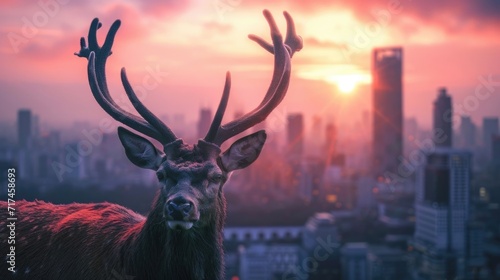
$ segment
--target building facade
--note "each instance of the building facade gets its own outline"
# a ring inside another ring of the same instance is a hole
[[[20,149],[25,149],[30,148],[33,129],[33,119],[32,115],[31,110],[25,109],[20,109],[18,112],[17,122],[18,132],[18,145]]]
[[[499,119],[495,117],[489,117],[483,119],[483,148],[485,149],[486,155],[488,159],[492,159],[490,157],[492,149],[492,137],[499,134]]]
[[[204,138],[210,127],[213,117],[212,112],[210,108],[201,108],[198,122],[197,127],[197,137],[200,139]]]
[[[417,274],[425,276],[417,279],[445,279],[439,277],[444,277],[448,279],[456,279],[453,277],[463,277],[465,270],[465,260],[467,249],[467,229],[469,210],[469,199],[472,163],[472,154],[467,151],[449,148],[437,148],[434,152],[426,156],[426,161],[418,173],[416,195],[416,228],[414,236],[414,247],[419,251],[416,267]]]
[[[433,122],[434,136],[438,135],[440,136],[433,139],[436,146],[441,147],[452,147],[453,132],[452,129],[452,101],[451,96],[447,94],[446,88],[440,88],[437,99],[434,101],[433,112]]]
[[[288,155],[290,159],[300,161],[303,155],[304,149],[304,119],[303,114],[299,113],[288,114],[287,121],[287,145]]]
[[[373,80],[372,84],[373,104],[372,108],[373,116],[373,171],[375,176],[381,176],[388,172],[395,172],[399,164],[398,157],[402,155],[403,147],[402,135],[403,129],[403,111],[402,107],[403,95],[402,81],[403,73],[403,53],[402,48],[378,48],[373,50],[372,75]]]

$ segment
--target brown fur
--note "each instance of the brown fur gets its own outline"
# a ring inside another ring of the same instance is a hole
[[[16,231],[16,274],[7,270],[8,265],[4,260],[0,264],[0,279],[59,279],[63,280],[116,279],[152,280],[157,279],[223,279],[222,231],[222,226],[225,215],[225,202],[220,191],[219,200],[215,211],[220,211],[221,215],[210,215],[215,221],[206,227],[194,227],[189,231],[175,231],[167,228],[162,213],[164,205],[161,193],[156,197],[151,211],[147,218],[119,205],[107,203],[56,205],[40,201],[18,201],[15,207],[17,212]],[[7,202],[0,201],[0,250],[5,257],[11,245],[7,244],[8,229],[6,225],[7,219]]]

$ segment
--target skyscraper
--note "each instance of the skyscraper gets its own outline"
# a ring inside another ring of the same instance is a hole
[[[300,160],[303,154],[304,146],[304,123],[303,114],[299,113],[288,114],[287,133],[287,140],[288,154],[289,158],[296,160]]]
[[[395,172],[399,164],[398,158],[402,153],[402,125],[403,121],[402,100],[403,96],[402,83],[402,65],[403,53],[402,48],[378,48],[373,50],[372,76],[373,80],[372,85],[373,97],[373,171],[375,176],[380,176],[387,172]]]
[[[454,279],[464,274],[464,263],[467,247],[467,222],[469,211],[469,195],[470,189],[472,156],[471,152],[449,148],[437,148],[434,152],[426,156],[426,162],[419,171],[416,194],[416,212],[415,247],[419,248],[422,262],[419,270],[423,274],[441,279]]]
[[[308,133],[308,137],[306,139],[306,146],[305,151],[308,156],[322,157],[324,153],[324,139],[323,122],[323,118],[317,115],[313,115],[312,118],[310,133]]]
[[[368,279],[367,262],[366,256],[368,251],[368,243],[347,243],[341,248],[342,275],[342,279],[349,280],[361,280]]]
[[[334,158],[337,154],[337,150],[338,135],[336,126],[332,123],[328,123],[326,126],[325,131],[325,138],[324,151],[326,154],[327,159],[327,163],[330,164],[333,160]]]
[[[492,155],[491,153],[492,159],[492,163],[496,169],[500,171],[500,135],[496,135],[492,137]]]
[[[341,274],[340,251],[340,238],[338,226],[335,222],[335,217],[330,213],[317,213],[308,219],[303,230],[302,246],[305,254],[301,259],[316,259],[316,269],[308,271],[307,279],[312,280],[335,279],[340,279]],[[318,258],[318,248],[327,241],[330,246],[328,251],[322,259]],[[277,278],[280,279],[294,279],[292,278]]]
[[[213,118],[211,109],[209,108],[201,108],[197,127],[197,135],[199,139],[200,139],[204,138],[208,131],[210,127]]]
[[[29,148],[30,144],[31,145],[33,128],[32,127],[32,115],[31,110],[27,109],[20,109],[18,112],[17,124],[18,128],[18,142],[19,148],[24,149]]]
[[[461,147],[469,149],[473,149],[476,145],[476,127],[469,116],[462,116],[461,118],[460,131],[460,137]]]
[[[438,98],[434,101],[433,114],[433,123],[434,135],[441,135],[433,139],[436,146],[441,147],[451,147],[452,145],[453,132],[452,131],[452,103],[451,96],[448,95],[445,87],[439,89]]]
[[[483,118],[483,146],[484,147],[489,158],[491,154],[492,148],[492,144],[491,146],[493,136],[499,134],[499,119],[496,117],[491,117],[487,118]]]

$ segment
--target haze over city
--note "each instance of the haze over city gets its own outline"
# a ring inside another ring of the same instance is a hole
[[[333,1],[192,0],[188,1],[94,1],[42,0],[37,2],[8,0],[0,3],[0,219],[0,253],[19,251],[0,264],[0,279],[12,271],[27,278],[126,279],[161,279],[168,274],[177,279],[276,280],[295,279],[400,280],[500,280],[500,1],[451,1],[427,2],[411,0]],[[97,18],[102,25],[96,38],[101,45],[116,19],[122,20],[106,64],[107,49],[92,44]],[[220,127],[220,110],[215,111],[221,99],[226,71],[231,71],[232,83],[228,108],[222,123],[239,120]],[[159,119],[146,110],[128,89],[129,102],[118,75],[123,66],[138,97]],[[251,33],[268,40],[278,27],[285,40],[273,36],[273,46],[257,45],[246,36]],[[10,240],[20,236],[18,246],[7,248],[7,226]],[[10,221],[16,214],[19,208],[18,234]],[[143,119],[134,119],[117,108],[136,114],[134,106]],[[71,250],[75,258],[68,258],[60,248]]]
[[[231,71],[234,82],[228,112],[251,110],[264,94],[270,81],[272,57],[247,38],[248,33],[266,37],[269,32],[260,12],[264,7],[276,13],[286,10],[294,15],[306,47],[294,60],[291,86],[287,97],[281,106],[281,112],[301,111],[309,115],[325,115],[342,125],[361,120],[362,110],[370,110],[371,98],[370,54],[373,47],[398,45],[404,48],[403,81],[405,118],[415,117],[422,127],[431,128],[431,118],[426,109],[432,102],[439,87],[447,87],[454,103],[467,108],[462,110],[478,124],[483,116],[499,116],[500,95],[494,94],[476,104],[470,100],[484,79],[498,80],[498,66],[491,61],[499,61],[500,4],[495,1],[441,1],[437,3],[414,1],[282,1],[276,2],[254,1],[109,1],[105,3],[97,1],[76,2],[53,0],[34,4],[29,1],[1,1],[0,77],[1,119],[14,122],[18,108],[29,108],[43,116],[43,122],[55,125],[69,125],[75,121],[97,121],[107,116],[95,103],[87,85],[85,61],[73,55],[79,48],[78,39],[86,34],[91,19],[98,16],[104,24],[98,35],[101,40],[114,20],[119,18],[122,22],[107,71],[112,96],[127,103],[119,78],[120,67],[126,67],[129,78],[144,102],[158,115],[184,113],[190,121],[195,121],[199,107],[211,107],[214,111],[222,90],[225,72]],[[284,24],[283,17],[277,17],[278,24]]]

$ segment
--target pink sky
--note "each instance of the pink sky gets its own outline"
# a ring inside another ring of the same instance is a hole
[[[0,116],[2,120],[13,121],[19,108],[31,108],[44,122],[68,124],[76,120],[96,121],[107,116],[93,99],[87,83],[86,60],[73,55],[79,48],[79,37],[86,36],[92,19],[97,16],[104,25],[99,33],[101,41],[115,19],[123,20],[106,68],[112,96],[119,101],[125,97],[119,78],[120,67],[126,67],[129,79],[138,89],[151,71],[159,71],[158,85],[143,92],[142,99],[157,115],[185,113],[189,120],[197,119],[200,106],[216,107],[222,91],[226,71],[231,71],[233,79],[228,118],[232,117],[231,111],[251,111],[265,94],[272,75],[272,56],[246,37],[250,33],[269,38],[268,26],[262,15],[262,9],[270,9],[284,34],[286,27],[281,11],[286,10],[295,18],[298,33],[304,38],[304,49],[292,59],[292,79],[287,96],[278,110],[282,113],[302,111],[308,114],[326,115],[341,124],[360,119],[363,110],[369,110],[371,102],[370,75],[370,55],[373,47],[400,46],[404,47],[404,117],[416,117],[423,126],[430,126],[432,103],[436,96],[438,87],[446,86],[453,97],[453,103],[479,125],[483,116],[500,116],[500,1],[441,1],[437,2],[408,0],[346,1],[254,1],[246,0],[138,1],[74,1],[67,0],[15,1],[0,2]],[[475,95],[481,79],[498,81],[493,87],[480,89],[483,98],[479,100]],[[341,94],[338,85],[356,85],[352,94]]]

